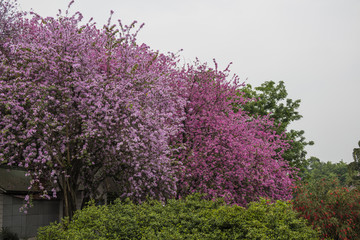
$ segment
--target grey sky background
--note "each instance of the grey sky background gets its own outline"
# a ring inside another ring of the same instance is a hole
[[[315,145],[307,148],[308,156],[318,157],[322,161],[338,162],[342,160],[348,163],[352,161],[352,151],[360,139],[360,0],[221,0],[183,0],[179,1],[169,0],[76,0],[70,12],[80,11],[84,16],[86,21],[92,17],[100,26],[106,23],[111,10],[115,11],[113,21],[120,18],[124,24],[129,24],[134,20],[146,24],[139,34],[138,40],[161,52],[176,52],[182,48],[181,58],[186,62],[191,62],[197,57],[203,62],[207,62],[211,65],[214,57],[222,70],[232,61],[232,73],[237,74],[241,80],[256,87],[267,80],[284,81],[291,99],[302,99],[299,111],[304,117],[289,127],[304,130],[307,140],[315,140]],[[60,8],[65,11],[69,1],[65,0],[18,0],[22,10],[27,11],[31,9],[43,16],[55,16]]]

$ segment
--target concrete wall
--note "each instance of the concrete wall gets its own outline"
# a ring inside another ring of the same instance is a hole
[[[2,229],[3,225],[3,194],[0,193],[0,230]]]
[[[19,211],[19,209],[23,204],[25,200],[8,195],[3,195],[3,227],[8,227],[12,232],[16,233],[21,238],[27,238],[36,236],[38,227],[49,225],[50,222],[59,221],[59,205],[60,201],[56,200],[49,201],[47,200],[33,200],[33,205],[30,209],[29,207],[27,215]]]

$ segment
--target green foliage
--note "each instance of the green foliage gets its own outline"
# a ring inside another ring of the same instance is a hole
[[[258,202],[254,202],[249,205],[244,215],[245,224],[249,234],[246,235],[246,239],[311,239],[317,239],[318,233],[314,230],[307,226],[303,218],[299,218],[295,212],[292,209],[290,202],[279,201],[279,200],[274,203],[270,203],[270,200],[262,199]]]
[[[19,240],[19,238],[16,233],[14,233],[9,229],[5,227],[5,228],[3,227],[0,233],[0,240]]]
[[[339,179],[335,178],[332,180],[328,179],[324,179],[311,182],[312,183],[301,184],[295,187],[294,192],[295,198],[293,202],[295,210],[299,212],[301,216],[307,219],[312,224],[314,228],[320,228],[322,233],[322,238],[343,239],[359,239],[360,235],[360,192],[356,189],[350,189],[340,186]]]
[[[326,162],[322,162],[317,158],[312,156],[309,160],[309,167],[306,171],[304,175],[305,176],[303,182],[317,182],[322,180],[323,179],[331,179],[336,178],[339,180],[339,184],[344,187],[349,185],[350,178],[348,170],[348,166],[345,162],[341,161],[338,163]]]
[[[276,133],[279,134],[287,130],[286,137],[292,147],[289,150],[285,151],[282,157],[286,160],[293,166],[303,170],[307,167],[305,146],[315,144],[311,141],[305,141],[304,132],[303,130],[289,130],[288,127],[291,122],[301,119],[302,117],[297,110],[300,105],[300,100],[294,100],[287,98],[288,93],[287,92],[283,81],[280,81],[277,85],[272,81],[266,81],[258,87],[254,88],[249,84],[239,90],[239,95],[242,95],[250,100],[244,105],[234,102],[234,111],[236,111],[240,108],[248,113],[252,116],[257,117],[268,115],[274,120]]]
[[[248,84],[243,88],[241,90],[246,98],[253,99],[253,101],[248,102],[243,109],[249,113],[254,116],[262,116],[270,114],[274,121],[276,125],[280,125],[278,129],[279,133],[283,132],[288,126],[293,121],[301,119],[302,117],[297,111],[300,105],[300,100],[296,100],[286,99],[287,95],[288,95],[283,81],[280,81],[277,86],[273,81],[266,81],[259,86],[252,89],[252,85]]]
[[[352,162],[348,165],[349,177],[349,184],[352,186],[357,187],[360,191],[360,141],[358,142],[359,148],[354,148],[353,151],[353,156],[354,162]]]
[[[317,232],[307,225],[305,220],[298,217],[288,202],[280,201],[273,203],[265,199],[249,204],[247,209],[234,205],[227,205],[221,200],[204,200],[201,195],[190,195],[185,200],[169,200],[166,205],[158,201],[148,201],[138,205],[128,201],[123,202],[116,200],[114,204],[106,206],[96,206],[92,204],[80,211],[76,212],[71,222],[65,219],[60,223],[52,224],[39,230],[37,239],[41,240],[62,239],[285,239],[316,239]]]

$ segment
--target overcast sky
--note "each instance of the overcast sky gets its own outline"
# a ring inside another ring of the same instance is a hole
[[[322,161],[338,162],[342,160],[348,163],[352,161],[352,151],[360,139],[360,0],[202,0],[76,0],[70,12],[80,11],[86,19],[93,17],[100,26],[107,22],[111,10],[115,11],[113,19],[121,19],[124,24],[129,24],[134,20],[145,24],[138,37],[139,41],[145,43],[155,50],[159,50],[164,53],[177,51],[183,49],[181,56],[184,61],[191,62],[197,57],[203,62],[211,63],[214,57],[219,64],[220,68],[224,68],[232,61],[232,73],[237,74],[242,81],[257,86],[266,81],[284,81],[291,99],[302,99],[299,111],[303,118],[290,126],[291,128],[304,130],[307,140],[315,140],[315,145],[307,148],[308,156],[316,156]],[[69,0],[18,0],[22,10],[27,11],[31,9],[43,16],[55,16],[60,8],[65,10]]]

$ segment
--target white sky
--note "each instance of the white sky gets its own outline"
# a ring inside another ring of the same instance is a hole
[[[308,156],[316,156],[322,161],[338,162],[342,159],[346,162],[352,162],[352,151],[360,139],[360,0],[354,0],[196,0],[100,0],[76,0],[70,12],[81,11],[86,20],[92,17],[99,25],[106,23],[111,9],[115,11],[113,20],[121,19],[124,24],[129,24],[134,20],[145,24],[138,37],[140,42],[144,42],[152,48],[164,52],[176,52],[182,48],[181,57],[189,63],[197,57],[202,61],[212,64],[212,58],[216,59],[221,69],[226,67],[232,61],[231,72],[240,76],[241,80],[256,87],[267,80],[284,81],[291,99],[301,99],[302,103],[299,112],[304,117],[290,127],[304,130],[307,140],[315,140],[315,145],[307,148]],[[18,0],[22,10],[33,10],[43,16],[55,16],[59,9],[65,10],[69,0]]]

